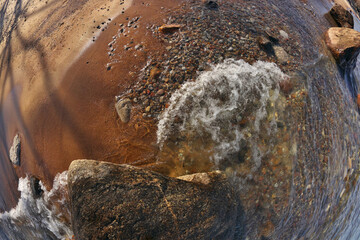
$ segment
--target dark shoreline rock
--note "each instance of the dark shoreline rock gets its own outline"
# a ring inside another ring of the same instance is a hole
[[[329,13],[335,21],[338,26],[339,27],[354,28],[354,22],[353,17],[350,12],[345,9],[340,5],[339,4],[335,4],[331,9]]]
[[[233,239],[237,221],[238,214],[235,194],[225,176],[220,172],[204,173],[181,177],[183,179],[170,178],[154,172],[126,165],[120,165],[90,160],[76,160],[69,166],[68,179],[69,195],[71,204],[72,222],[75,239]]]

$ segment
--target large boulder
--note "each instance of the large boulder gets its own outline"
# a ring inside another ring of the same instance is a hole
[[[360,32],[354,30],[349,28],[343,28],[336,27],[328,29],[325,35],[325,41],[327,45],[334,57],[338,63],[342,68],[354,67],[359,53],[360,45]]]
[[[335,4],[330,11],[330,14],[335,21],[336,23],[339,27],[354,28],[354,22],[352,14],[341,6],[342,5],[336,4]]]
[[[180,177],[183,179],[170,178],[154,172],[126,165],[121,165],[91,160],[76,160],[71,163],[68,173],[68,179],[69,195],[71,204],[72,224],[76,239],[206,239],[233,239],[237,215],[237,206],[235,194],[225,176],[220,172],[204,173]]]

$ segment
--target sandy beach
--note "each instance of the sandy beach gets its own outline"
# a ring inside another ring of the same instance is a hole
[[[1,120],[2,152],[2,177],[1,196],[7,196],[0,208],[8,208],[16,204],[16,194],[17,178],[30,173],[50,182],[56,172],[63,171],[66,167],[56,169],[63,161],[63,157],[54,158],[52,154],[44,156],[45,152],[49,153],[46,145],[58,142],[50,140],[66,134],[56,127],[56,121],[51,122],[51,114],[44,112],[43,106],[48,104],[55,91],[63,80],[66,73],[83,52],[95,44],[98,37],[112,24],[115,17],[124,13],[127,8],[131,5],[132,1],[97,1],[93,0],[75,1],[14,1],[1,3],[3,8],[6,13],[2,22],[2,40],[0,45],[1,55],[1,65],[0,80],[2,85],[1,98],[1,104],[2,116]],[[14,169],[8,160],[8,152],[13,138],[16,133],[20,134],[22,142],[22,162],[19,168]],[[38,116],[42,111],[44,118],[49,120],[49,125],[43,125],[41,129],[32,127],[36,123],[42,123],[42,118]],[[43,134],[49,128],[55,130],[49,140]],[[61,151],[68,152],[62,146],[53,146]],[[60,119],[58,114],[56,119]]]

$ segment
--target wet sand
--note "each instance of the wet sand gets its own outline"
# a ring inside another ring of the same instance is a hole
[[[63,171],[66,167],[59,167],[60,164],[53,164],[63,162],[62,157],[55,158],[53,153],[50,153],[51,149],[57,148],[61,151],[68,152],[67,145],[73,143],[63,138],[67,131],[62,132],[62,127],[57,127],[54,118],[58,121],[65,116],[56,113],[54,117],[45,110],[50,102],[54,103],[53,107],[62,108],[55,104],[57,95],[56,90],[70,67],[87,48],[92,41],[93,37],[97,37],[112,21],[114,17],[120,14],[131,5],[131,1],[97,1],[93,0],[73,1],[38,1],[13,1],[9,3],[1,3],[4,13],[3,25],[2,40],[0,45],[1,55],[1,66],[0,79],[2,88],[1,95],[1,120],[0,130],[2,141],[1,162],[2,166],[0,174],[2,178],[0,188],[0,209],[8,209],[16,205],[18,196],[17,187],[17,179],[27,174],[32,174],[41,178],[49,185],[56,173]],[[14,136],[18,131],[22,139],[21,160],[21,167],[14,167],[9,163],[8,152]],[[50,129],[55,130],[50,134],[42,134]],[[65,143],[58,144],[57,138],[63,139]],[[45,124],[40,128],[36,128],[40,124]],[[47,149],[48,145],[54,146]],[[44,114],[42,118],[38,116]]]

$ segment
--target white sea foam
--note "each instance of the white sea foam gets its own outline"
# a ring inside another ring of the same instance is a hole
[[[0,239],[22,240],[37,239],[64,239],[69,238],[73,235],[70,226],[68,217],[69,216],[68,208],[65,201],[66,197],[67,171],[55,176],[53,187],[50,191],[47,191],[43,184],[40,182],[41,189],[44,191],[41,197],[35,198],[33,195],[30,184],[30,177],[22,178],[19,181],[18,190],[22,194],[16,207],[7,212],[0,214]]]
[[[261,128],[261,121],[268,116],[266,108],[270,102],[274,102],[277,98],[279,94],[279,89],[278,82],[284,79],[287,76],[278,68],[276,64],[259,61],[251,65],[242,60],[227,59],[224,62],[212,67],[212,69],[201,74],[195,82],[187,82],[178,90],[172,95],[169,106],[159,120],[157,135],[158,144],[162,148],[166,142],[174,136],[188,135],[195,136],[205,136],[211,139],[214,150],[212,158],[216,164],[228,155],[238,152],[241,147],[242,140],[248,141],[256,165],[259,166],[262,153],[256,144],[259,132],[265,130]],[[249,129],[242,129],[238,123],[250,114],[254,117],[252,121],[253,128],[250,133]],[[267,132],[271,131],[276,125],[276,121],[270,121],[270,127],[267,128]]]

